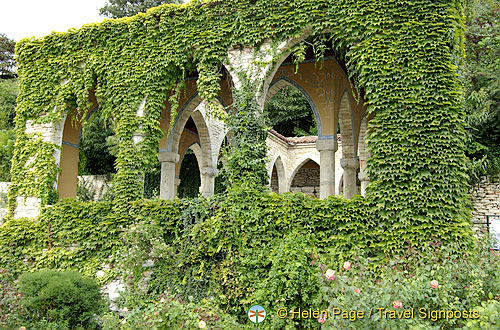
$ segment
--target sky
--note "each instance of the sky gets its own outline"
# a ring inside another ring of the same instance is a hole
[[[102,21],[104,17],[99,16],[99,8],[103,7],[107,0],[1,0],[0,11],[0,33],[4,33],[7,37],[16,41],[26,37],[41,37],[49,34],[53,31],[62,32],[66,31],[71,28],[78,28],[85,24]]]

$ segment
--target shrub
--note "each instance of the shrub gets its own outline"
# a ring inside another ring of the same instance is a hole
[[[331,280],[323,276],[325,299],[329,304],[328,311],[332,312],[334,307],[343,311],[364,311],[364,317],[355,320],[331,313],[324,325],[327,329],[343,328],[348,329],[447,329],[467,327],[471,329],[494,329],[499,327],[499,312],[500,288],[496,280],[500,264],[499,255],[491,254],[485,243],[489,240],[480,239],[473,253],[461,253],[449,246],[444,246],[438,241],[430,242],[429,249],[418,253],[410,248],[405,255],[392,257],[381,269],[375,270],[371,267],[369,258],[359,257],[353,259],[351,268],[339,270]],[[448,311],[461,313],[449,317]],[[405,318],[402,311],[408,311]]]
[[[104,310],[105,304],[100,292],[98,285],[90,278],[85,277],[76,272],[70,271],[61,272],[54,270],[46,270],[33,273],[26,273],[20,276],[18,284],[21,292],[24,294],[22,301],[26,308],[28,320],[34,322],[41,322],[45,321],[59,323],[65,323],[72,328],[79,326],[83,326],[87,329],[95,328],[94,316]]]
[[[224,312],[210,300],[204,299],[197,303],[183,301],[169,294],[163,294],[158,296],[143,296],[143,301],[138,301],[139,296],[134,299],[135,303],[122,311],[122,317],[115,313],[107,313],[102,318],[102,324],[103,330],[145,330],[154,329],[173,330],[203,328],[203,322],[207,329],[242,329],[251,329],[255,328],[246,325],[238,324],[235,317]]]

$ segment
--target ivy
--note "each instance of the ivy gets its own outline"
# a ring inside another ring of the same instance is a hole
[[[314,44],[316,59],[321,59],[328,41],[345,60],[351,82],[366,104],[368,114],[374,116],[369,125],[368,148],[372,155],[368,162],[370,182],[367,205],[352,211],[363,215],[366,207],[378,224],[376,230],[381,239],[372,244],[383,252],[401,250],[406,241],[416,245],[423,245],[431,234],[467,242],[471,234],[466,192],[467,188],[464,148],[465,131],[464,126],[463,91],[458,75],[464,54],[464,19],[462,1],[358,0],[203,1],[195,0],[185,5],[163,5],[136,16],[86,25],[77,30],[52,34],[40,39],[25,39],[18,43],[16,49],[20,82],[16,121],[17,139],[12,169],[11,208],[15,207],[15,196],[36,196],[48,205],[54,197],[53,185],[58,171],[51,158],[56,147],[23,133],[28,119],[38,123],[58,122],[68,110],[75,117],[84,117],[90,109],[89,94],[94,93],[103,116],[113,120],[120,146],[116,161],[115,210],[121,212],[143,196],[139,177],[156,159],[161,134],[159,119],[165,100],[171,102],[173,119],[176,113],[179,92],[187,75],[197,74],[198,93],[210,103],[219,92],[220,64],[228,62],[227,49],[242,47],[257,47],[268,40],[279,41],[299,37],[307,30],[312,32],[306,42]],[[265,125],[252,97],[252,82],[243,80],[243,87],[234,94],[232,127],[235,132],[235,149],[231,152],[226,176],[235,187],[224,206],[231,219],[253,212],[254,206],[241,206],[242,197],[255,200],[254,193],[266,185],[264,133]],[[297,61],[304,58],[306,44],[298,44],[293,50]],[[144,103],[144,117],[137,116],[137,110]],[[217,250],[230,241],[222,236]],[[144,138],[135,144],[133,136],[139,133]]]

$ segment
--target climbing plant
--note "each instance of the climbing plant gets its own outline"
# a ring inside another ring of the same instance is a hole
[[[367,198],[372,200],[382,239],[376,247],[384,251],[401,249],[405,241],[422,245],[430,232],[453,239],[470,236],[466,193],[467,179],[465,168],[463,90],[459,78],[462,69],[464,25],[462,1],[355,0],[206,1],[194,0],[185,5],[163,5],[136,16],[86,25],[77,30],[52,34],[40,39],[25,39],[17,44],[20,84],[16,122],[17,138],[12,170],[11,209],[15,202],[15,196],[39,196],[45,205],[54,199],[53,185],[58,171],[52,156],[57,147],[38,136],[24,132],[29,119],[29,125],[58,122],[69,110],[75,119],[85,115],[90,108],[89,95],[94,93],[104,118],[113,118],[120,147],[115,165],[115,207],[120,208],[143,195],[139,178],[144,170],[156,162],[159,138],[163,135],[159,123],[160,113],[169,92],[172,112],[171,118],[175,118],[179,94],[186,76],[196,72],[199,95],[210,102],[215,99],[219,90],[220,63],[228,64],[227,49],[249,46],[257,47],[268,40],[278,42],[308,34],[308,44],[299,43],[291,49],[297,61],[303,60],[309,43],[314,45],[316,59],[321,60],[327,42],[333,42],[334,51],[345,60],[351,81],[373,118],[369,124],[368,145],[372,156],[367,164],[371,183]],[[264,170],[263,125],[254,100],[246,94],[250,89],[235,90],[234,116],[235,146],[228,168],[230,182],[237,185],[252,182],[263,185],[267,182]],[[243,86],[255,86],[250,79],[243,77]],[[270,61],[276,61],[281,54],[276,53]]]

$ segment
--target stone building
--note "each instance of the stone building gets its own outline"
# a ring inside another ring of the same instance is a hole
[[[369,180],[365,172],[367,155],[365,139],[369,120],[362,97],[356,95],[349,82],[344,63],[335,58],[334,53],[326,53],[322,65],[316,65],[312,52],[307,52],[305,60],[296,66],[292,61],[290,49],[309,36],[307,31],[301,37],[285,41],[272,49],[270,41],[257,48],[228,49],[228,63],[223,65],[218,102],[227,110],[232,103],[232,89],[241,87],[241,82],[238,73],[245,72],[247,76],[262,84],[256,97],[261,108],[282,88],[290,86],[301,92],[308,101],[313,111],[318,130],[318,137],[286,138],[275,132],[270,132],[267,141],[269,148],[268,172],[270,177],[270,189],[277,192],[298,191],[321,198],[342,193],[347,199],[356,194],[364,195]],[[208,114],[203,100],[197,92],[196,81],[197,77],[193,75],[185,80],[185,88],[180,96],[179,105],[172,127],[170,127],[170,104],[166,102],[161,114],[160,122],[164,134],[158,146],[161,169],[160,198],[167,199],[175,198],[178,184],[179,171],[183,156],[189,148],[194,151],[201,173],[201,193],[206,196],[214,193],[214,179],[218,172],[217,167],[221,147],[224,141],[230,140],[230,133],[222,122]],[[41,136],[43,140],[61,147],[53,152],[54,161],[61,169],[55,184],[60,199],[76,196],[79,151],[82,123],[75,123],[67,116],[59,122],[43,124],[35,124],[29,119],[26,124],[26,133]],[[40,210],[40,199],[32,196],[18,196],[15,217],[36,216]],[[99,110],[96,97],[91,93],[89,99],[93,108],[89,115]],[[146,97],[136,111],[138,117],[144,116]],[[138,133],[133,138],[136,144],[144,138]],[[340,126],[341,140],[337,135]]]

